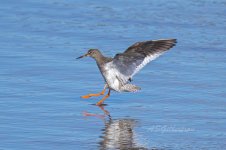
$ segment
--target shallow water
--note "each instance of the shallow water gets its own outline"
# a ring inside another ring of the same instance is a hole
[[[215,1],[211,0],[189,1],[174,0],[166,2],[162,0],[156,1],[103,1],[41,0],[34,1],[24,0],[17,1],[9,0],[0,3],[0,122],[0,149],[8,150],[17,149],[108,149],[126,149],[130,148],[139,149],[168,149],[173,150],[190,149],[225,149],[226,145],[226,48],[225,42],[226,36],[226,9],[226,3],[222,0]],[[100,108],[94,105],[100,98],[80,99],[80,96],[88,93],[99,92],[103,87],[104,82],[92,59],[75,60],[75,58],[85,53],[88,48],[100,48],[105,55],[111,56],[126,49],[131,44],[140,41],[160,38],[177,38],[179,44],[170,51],[148,65],[134,79],[134,83],[143,89],[137,93],[114,93],[106,102],[106,106]]]

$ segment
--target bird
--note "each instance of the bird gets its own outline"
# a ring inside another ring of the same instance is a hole
[[[129,47],[122,53],[116,54],[113,58],[104,56],[99,49],[89,49],[87,53],[77,58],[80,59],[86,57],[90,57],[94,59],[105,81],[104,87],[102,91],[96,94],[88,94],[80,97],[86,99],[95,96],[99,96],[104,95],[108,88],[108,93],[99,101],[95,104],[99,106],[102,105],[105,100],[109,97],[112,90],[118,92],[136,92],[142,89],[134,84],[131,84],[133,76],[136,74],[145,66],[150,62],[158,57],[171,48],[176,45],[178,39],[160,39],[158,40],[152,40],[137,42]]]

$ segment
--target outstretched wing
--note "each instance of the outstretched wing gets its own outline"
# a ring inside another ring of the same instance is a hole
[[[138,42],[129,47],[124,53],[116,54],[113,60],[113,64],[118,71],[128,80],[130,79],[138,72],[147,64],[158,57],[166,51],[173,47],[176,43],[176,39],[163,39],[161,40],[154,40],[150,41]]]

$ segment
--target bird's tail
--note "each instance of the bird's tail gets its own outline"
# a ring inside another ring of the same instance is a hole
[[[141,90],[141,88],[132,84],[126,84],[122,87],[122,91],[127,92],[136,92],[140,90]]]

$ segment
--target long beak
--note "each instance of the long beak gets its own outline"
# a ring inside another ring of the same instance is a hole
[[[89,56],[87,55],[89,54],[84,54],[86,55],[83,55],[75,59],[80,59],[81,58]]]

